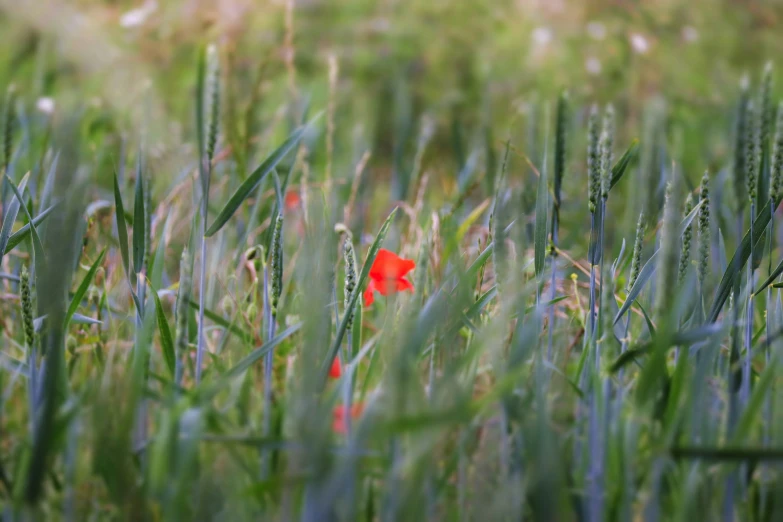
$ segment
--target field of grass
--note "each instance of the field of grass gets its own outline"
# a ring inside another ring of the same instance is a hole
[[[775,521],[783,520],[783,239],[777,211],[783,195],[783,102],[778,101],[781,7],[774,2],[583,2],[283,1],[72,2],[0,2],[0,79],[0,387],[0,521],[368,521]]]

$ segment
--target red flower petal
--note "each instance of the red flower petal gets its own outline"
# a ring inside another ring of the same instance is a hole
[[[396,287],[396,291],[400,292],[401,291],[413,291],[414,287],[412,283],[406,279],[402,278],[395,281]]]
[[[333,411],[333,417],[332,430],[341,434],[346,434],[347,430],[345,419],[346,410],[345,406],[336,406]],[[353,420],[357,418],[363,413],[363,404],[358,403],[351,406],[350,415]]]
[[[392,252],[382,248],[379,251],[374,261],[369,273],[370,278],[376,280],[397,279],[401,278],[415,268],[415,261],[401,258]]]
[[[340,363],[339,358],[335,357],[330,368],[329,377],[334,378],[339,378],[342,372]]]
[[[298,207],[300,203],[301,198],[298,192],[292,190],[287,192],[284,199],[284,204],[286,208],[290,210]]]
[[[372,305],[374,301],[374,291],[376,290],[375,281],[371,279],[363,295],[364,299],[364,304],[367,308]]]

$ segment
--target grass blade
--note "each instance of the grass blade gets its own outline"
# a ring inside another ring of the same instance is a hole
[[[238,337],[245,342],[249,342],[252,338],[250,334],[228,321],[218,314],[208,308],[204,308],[204,315],[212,321]],[[190,307],[197,311],[199,310],[199,303],[190,299],[189,298],[188,303]]]
[[[612,174],[610,184],[610,190],[620,181],[627,170],[631,162],[635,157],[639,148],[639,139],[634,139],[629,147],[620,159],[615,164],[612,169]]]
[[[174,379],[176,368],[176,359],[174,346],[174,342],[170,327],[164,313],[161,301],[156,290],[152,285],[152,283],[148,278],[148,284],[155,302],[156,308],[156,317],[161,339],[161,345],[164,359],[171,375]]]
[[[8,205],[3,220],[2,227],[0,227],[0,264],[2,264],[3,257],[10,239],[12,229],[17,217],[21,200],[16,199],[12,199]],[[29,173],[22,178],[19,184],[20,190],[24,190],[29,179]],[[11,182],[10,177],[5,177],[6,181]]]
[[[36,254],[40,259],[44,259],[44,250],[39,236],[33,223],[33,219],[28,208],[24,203],[24,200],[20,191],[14,183],[9,179],[6,179],[21,207],[24,211],[31,225],[30,232],[31,230],[33,241],[33,247]]]
[[[123,202],[116,170],[115,170],[113,178],[115,205],[115,216],[117,224],[117,230],[120,250],[126,277],[130,277],[130,273],[127,225],[125,219],[125,212]]]
[[[16,232],[11,235],[7,242],[4,252],[0,252],[0,254],[7,254],[16,246],[26,239],[31,232],[31,224],[29,223],[22,227]],[[52,205],[35,217],[32,222],[33,226],[38,227],[51,213],[55,209],[56,205]]]
[[[196,393],[201,401],[208,401],[224,387],[228,385],[233,379],[239,376],[253,365],[265,357],[266,354],[299,330],[303,324],[298,323],[281,332],[273,338],[254,350],[235,365],[221,374],[219,380],[215,381],[205,381]]]
[[[783,448],[770,448],[728,447],[675,446],[669,450],[673,459],[695,459],[724,462],[771,461],[779,461],[783,460]]]
[[[754,237],[750,238],[750,230],[746,233],[727,266],[719,285],[711,308],[707,320],[714,323],[717,320],[720,313],[731,292],[735,278],[739,277],[746,262],[747,262],[751,252],[751,239],[754,246],[761,239],[768,224],[772,217],[772,210],[771,203],[767,202],[761,210],[758,216],[752,225],[751,229]]]
[[[315,120],[311,120],[308,124],[297,129],[252,173],[243,182],[236,190],[207,231],[205,235],[209,237],[213,235],[221,229],[258,185],[277,165],[289,152],[297,146],[303,137],[307,128]]]
[[[76,311],[80,305],[83,298],[93,281],[96,273],[105,255],[106,249],[103,249],[93,264],[77,289],[70,303],[65,316],[64,324],[64,328],[67,328]]]
[[[754,386],[753,391],[737,424],[736,423],[733,439],[734,443],[738,444],[748,437],[754,424],[762,409],[766,395],[774,380],[776,363],[774,357],[767,366],[757,383]]]
[[[547,182],[546,169],[544,166],[541,171],[538,181],[538,185],[535,216],[535,226],[534,241],[535,245],[534,254],[534,263],[535,273],[538,278],[542,276],[544,269],[547,248],[547,227],[548,195],[549,197]]]
[[[134,271],[138,274],[142,273],[144,257],[146,237],[145,230],[145,213],[143,187],[143,183],[141,171],[141,160],[139,157],[138,161],[135,194],[133,228],[133,263]]]

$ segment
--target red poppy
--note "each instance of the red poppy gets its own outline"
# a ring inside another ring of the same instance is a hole
[[[337,379],[340,378],[342,373],[339,358],[335,357],[333,360],[329,373],[329,377]]]
[[[333,431],[342,434],[347,434],[346,420],[345,415],[347,410],[345,406],[336,406],[333,411],[333,422],[332,427]],[[356,419],[363,413],[363,404],[358,403],[353,405],[350,410],[350,415],[351,419]]]
[[[364,293],[364,300],[365,306],[370,306],[374,301],[374,292],[378,291],[381,295],[386,296],[392,293],[406,290],[413,291],[414,287],[404,276],[409,272],[415,268],[415,261],[401,258],[395,254],[385,249],[380,249],[369,272],[370,281]]]
[[[300,205],[301,199],[300,195],[297,191],[291,190],[286,193],[284,200],[284,204],[286,209],[291,210],[296,209]]]

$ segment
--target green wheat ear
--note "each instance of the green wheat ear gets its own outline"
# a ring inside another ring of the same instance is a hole
[[[641,267],[641,258],[643,245],[645,222],[645,216],[643,212],[639,214],[639,217],[637,223],[632,258],[631,271],[626,290],[630,291],[638,278]]]
[[[732,177],[738,210],[742,210],[747,199],[746,170],[748,119],[747,109],[748,107],[748,88],[749,82],[747,76],[744,76],[740,83],[740,94],[735,125],[735,134],[734,157],[732,172]]]
[[[283,273],[283,250],[282,237],[283,217],[282,213],[278,213],[275,222],[270,251],[271,285],[271,293],[270,298],[271,312],[273,317],[277,317],[277,308],[282,291]]]
[[[755,202],[757,194],[759,169],[760,151],[760,136],[759,127],[760,115],[757,111],[752,101],[749,100],[746,105],[746,115],[745,150],[746,154],[745,159],[745,174],[748,198],[750,202]]]
[[[600,165],[600,143],[599,114],[597,105],[592,105],[588,120],[588,135],[587,158],[588,183],[589,203],[589,209],[591,213],[596,211],[600,189],[601,168]]]
[[[682,238],[682,242],[678,272],[678,282],[684,281],[687,271],[690,259],[690,250],[693,233],[693,224],[689,224],[683,233]],[[685,203],[683,216],[687,216],[693,209],[694,205],[693,199],[691,194],[688,194]]]
[[[176,372],[176,379],[178,383],[181,379],[181,374],[182,370],[181,365],[182,358],[188,351],[188,342],[189,338],[188,327],[188,303],[190,299],[192,282],[192,275],[191,271],[192,267],[190,256],[186,247],[182,252],[180,264],[180,278],[176,304],[176,334],[175,343],[177,367]]]
[[[345,265],[344,296],[344,301],[345,313],[348,315],[347,329],[349,332],[352,327],[354,318],[354,310],[350,308],[350,304],[353,293],[356,289],[357,279],[357,275],[356,268],[357,264],[356,257],[351,235],[345,234],[343,249],[343,254]]]
[[[3,120],[3,166],[6,172],[11,162],[13,143],[13,126],[15,113],[16,87],[12,85],[7,88]]]
[[[209,114],[207,115],[205,133],[207,137],[207,146],[206,151],[208,160],[210,165],[214,157],[214,153],[217,139],[219,123],[220,101],[220,80],[219,60],[217,50],[214,44],[209,46],[207,50],[206,63],[205,105],[209,107]]]
[[[703,287],[709,267],[710,239],[709,175],[709,171],[705,171],[701,181],[700,192],[700,201],[702,205],[699,211],[698,225],[699,239],[699,261],[697,270],[700,287]]]
[[[783,101],[778,105],[771,161],[770,196],[776,209],[780,201],[782,195],[781,190],[783,187]]]
[[[32,296],[28,269],[25,264],[22,268],[20,276],[20,284],[21,302],[22,314],[25,338],[25,343],[28,348],[33,347],[35,334],[34,323]]]
[[[613,160],[612,154],[615,129],[615,114],[613,106],[610,103],[605,109],[599,146],[600,152],[600,168],[601,190],[601,198],[605,201],[608,197],[611,181],[612,160]]]

